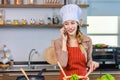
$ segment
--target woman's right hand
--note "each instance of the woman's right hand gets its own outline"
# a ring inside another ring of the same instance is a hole
[[[64,41],[67,41],[67,36],[68,38],[67,33],[64,28],[63,26],[60,30],[61,36]]]

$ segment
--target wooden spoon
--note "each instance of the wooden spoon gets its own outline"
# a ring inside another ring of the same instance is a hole
[[[86,77],[90,76],[89,75],[92,71],[90,68],[89,72],[84,76]]]
[[[65,78],[66,76],[66,75],[60,63],[57,61],[57,63],[64,76]]]
[[[25,72],[23,68],[20,68],[20,69],[26,78],[28,80],[30,80]]]

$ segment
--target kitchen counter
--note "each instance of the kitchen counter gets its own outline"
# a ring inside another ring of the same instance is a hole
[[[43,70],[41,69],[46,69],[46,72],[52,72],[50,71],[55,72],[59,72],[60,69],[59,68],[57,65],[51,65],[46,62],[42,61],[44,62],[31,62],[31,67],[33,68],[29,68],[28,66],[28,62],[14,62],[14,65],[13,66],[6,69],[0,69],[0,73],[9,72],[20,72],[20,68],[23,68],[25,71],[30,72],[37,72]],[[106,64],[108,65],[104,64],[100,64],[100,67],[95,71],[109,71],[113,70],[116,71],[120,71],[120,69],[117,68],[119,67],[114,64]]]
[[[52,72],[54,71],[55,73],[57,71],[58,73],[59,69],[58,66],[54,65],[33,65],[32,68],[28,68],[28,65],[13,65],[13,66],[6,69],[0,69],[0,72],[19,72],[21,67],[22,68],[26,71],[29,72],[37,72],[43,70],[41,69],[46,69],[47,72],[53,71]]]
[[[37,75],[42,69],[46,68],[46,71],[41,74],[46,77],[44,78],[47,80],[57,80],[57,79],[59,75],[59,70],[60,70],[58,66],[54,65],[49,65],[48,63],[44,63],[43,65],[43,63],[39,64],[36,63],[35,65],[33,62],[32,67],[30,70],[28,67],[27,62],[23,62],[23,63],[22,65],[20,61],[20,63],[18,62],[16,63],[12,67],[5,69],[1,69],[0,72],[1,73],[0,76],[0,80],[5,80],[9,79],[12,80],[16,80],[16,77],[21,76],[23,75],[20,69],[21,68],[23,68],[25,71],[27,75]],[[91,80],[95,80],[104,74],[113,74],[111,75],[115,76],[116,80],[119,79],[120,79],[119,74],[120,76],[120,69],[118,69],[114,68],[114,64],[111,69],[105,68],[103,67],[110,67],[108,66],[103,66],[103,65],[95,71],[91,73],[89,77],[90,77]]]

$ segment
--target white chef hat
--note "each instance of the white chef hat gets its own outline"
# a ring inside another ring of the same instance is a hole
[[[60,15],[62,18],[63,23],[68,20],[74,20],[78,22],[80,21],[80,17],[82,12],[81,8],[75,4],[70,4],[63,6],[60,10]]]

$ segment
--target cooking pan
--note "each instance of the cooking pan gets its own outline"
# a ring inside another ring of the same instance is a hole
[[[45,70],[46,72],[46,69],[42,69],[37,75],[27,75],[29,79],[30,80],[45,80],[45,78],[42,74]],[[24,75],[22,76],[18,76],[16,80],[27,80],[25,76]]]

